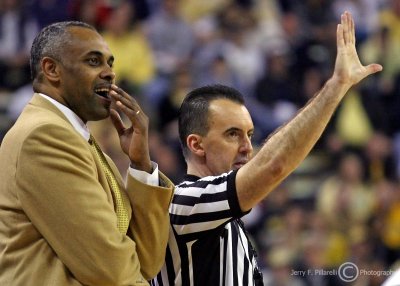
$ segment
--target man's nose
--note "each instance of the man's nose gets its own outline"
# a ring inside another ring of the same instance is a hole
[[[114,82],[115,77],[116,77],[115,73],[111,67],[107,67],[101,74],[101,77],[110,81]]]
[[[240,152],[242,152],[251,153],[253,150],[251,139],[249,136],[246,136],[243,140],[240,148]]]

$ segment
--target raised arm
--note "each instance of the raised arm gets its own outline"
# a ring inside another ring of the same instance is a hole
[[[382,70],[382,66],[378,64],[371,64],[365,67],[360,63],[355,46],[355,39],[354,22],[350,13],[346,12],[341,15],[341,22],[337,27],[337,53],[334,73],[319,92],[302,108],[294,118],[275,132],[266,141],[264,145],[254,158],[238,171],[236,182],[237,191],[240,204],[243,211],[248,210],[257,204],[299,165],[309,153],[321,135],[337,107],[349,89],[367,76]]]

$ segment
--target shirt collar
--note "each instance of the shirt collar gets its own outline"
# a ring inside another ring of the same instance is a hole
[[[194,182],[200,179],[201,179],[201,178],[195,175],[189,174],[185,174],[183,178],[183,181],[187,181]]]
[[[88,141],[90,137],[90,133],[88,128],[86,124],[70,109],[64,105],[60,103],[54,99],[44,94],[40,93],[39,94],[39,95],[46,99],[56,106],[67,118],[77,132],[87,141]]]

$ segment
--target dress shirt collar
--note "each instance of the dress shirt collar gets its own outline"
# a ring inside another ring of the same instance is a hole
[[[90,133],[88,128],[86,124],[70,109],[64,105],[58,102],[52,98],[44,94],[40,93],[38,94],[52,103],[65,115],[76,131],[84,137],[87,142],[90,138]],[[134,169],[131,167],[129,167],[129,174],[141,182],[148,185],[157,186],[159,185],[158,165],[154,161],[152,163],[153,172],[150,174],[144,171]]]
[[[72,125],[79,134],[80,134],[88,141],[90,137],[90,133],[88,128],[86,124],[70,109],[69,108],[50,97],[44,94],[40,93],[39,94],[39,95],[46,99],[56,106],[67,118]]]

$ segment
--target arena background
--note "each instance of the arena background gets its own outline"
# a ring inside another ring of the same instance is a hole
[[[384,71],[369,78],[350,90],[319,142],[301,166],[244,219],[259,253],[259,262],[264,272],[265,284],[273,286],[330,285],[346,285],[367,286],[380,285],[400,264],[400,47],[400,0],[235,0],[133,0],[129,1],[103,0],[0,0],[0,141],[32,96],[29,68],[30,45],[37,32],[45,25],[61,20],[80,20],[94,25],[105,38],[116,58],[117,83],[138,100],[151,119],[150,142],[151,157],[174,182],[178,182],[186,170],[177,135],[177,111],[184,95],[192,88],[207,84],[218,83],[234,86],[244,94],[256,128],[253,144],[256,150],[273,130],[291,118],[319,89],[332,72],[336,53],[336,26],[343,11],[347,10],[352,13],[356,23],[357,50],[364,65],[374,62],[382,64]],[[124,175],[128,163],[119,153],[118,138],[109,121],[105,120],[89,126],[106,152],[110,154]]]

